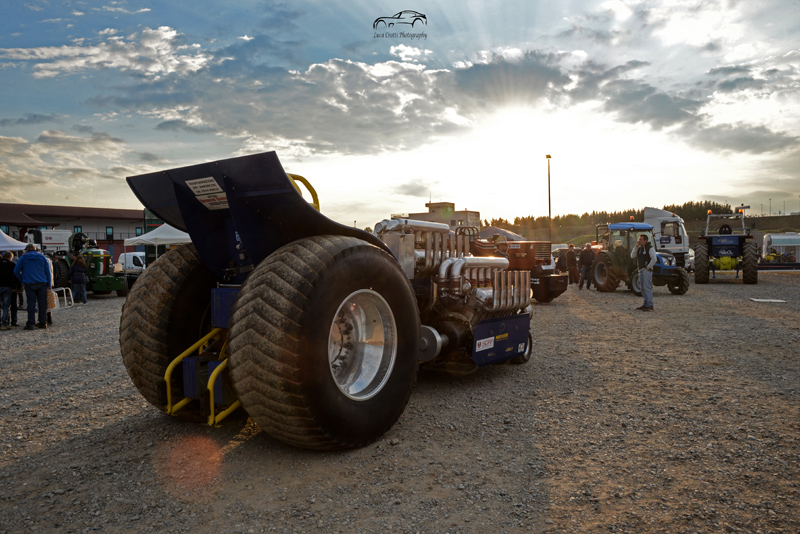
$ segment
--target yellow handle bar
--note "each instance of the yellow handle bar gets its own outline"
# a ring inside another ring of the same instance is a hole
[[[287,175],[298,193],[302,196],[302,192],[296,182],[302,183],[310,193],[312,197],[312,201],[309,203],[318,211],[320,211],[319,201],[318,196],[315,190],[311,185],[307,179],[300,175],[287,173]]]

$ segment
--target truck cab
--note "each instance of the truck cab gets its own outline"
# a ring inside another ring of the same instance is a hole
[[[658,253],[668,253],[674,256],[678,267],[687,268],[689,263],[689,238],[682,218],[671,212],[665,210],[649,207],[645,207],[644,211],[643,222],[653,227],[653,232]]]

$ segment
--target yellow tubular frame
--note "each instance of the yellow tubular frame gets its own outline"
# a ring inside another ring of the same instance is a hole
[[[219,355],[222,362],[212,373],[209,377],[207,387],[209,392],[210,408],[208,421],[208,425],[217,427],[221,421],[242,405],[238,399],[225,410],[215,416],[214,386],[216,381],[221,373],[227,366],[227,339],[222,348]]]
[[[307,189],[310,193],[312,197],[312,201],[309,203],[318,211],[320,211],[320,208],[318,196],[315,190],[311,185],[307,179],[300,175],[287,173],[287,175],[298,193],[302,196],[302,192],[296,182],[302,183]]]
[[[220,328],[214,328],[214,329],[173,360],[168,366],[164,376],[166,382],[167,396],[167,403],[166,414],[175,415],[177,411],[193,400],[190,398],[184,398],[174,406],[172,405],[171,386],[171,377],[174,370],[181,361],[196,351],[201,351],[208,341],[217,338],[224,329]]]

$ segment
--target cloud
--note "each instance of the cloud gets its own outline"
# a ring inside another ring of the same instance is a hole
[[[102,11],[114,13],[129,14],[127,15],[145,13],[152,11],[150,8],[144,8],[133,11],[126,9],[122,7],[112,6],[103,6],[100,8],[96,8],[97,10]]]
[[[167,160],[161,157],[156,155],[149,152],[142,152],[137,154],[140,160],[149,164],[164,164]]]
[[[403,61],[417,61],[423,57],[432,55],[434,51],[428,50],[423,50],[402,44],[390,47],[390,55],[398,57]]]
[[[682,131],[689,139],[691,144],[695,144],[702,149],[711,151],[722,150],[742,153],[763,154],[782,151],[800,146],[800,138],[784,133],[774,132],[763,126],[755,126],[744,124],[725,124],[721,125],[697,128],[690,126]]]
[[[183,131],[188,133],[201,134],[216,133],[215,129],[205,125],[197,124],[193,124],[183,119],[174,119],[159,123],[156,127],[156,130],[165,131]]]
[[[90,46],[69,46],[53,47],[0,49],[0,58],[32,63],[35,78],[45,78],[95,69],[116,69],[155,78],[172,74],[187,74],[201,70],[211,58],[197,47],[180,47],[178,41],[178,33],[170,27],[163,26],[156,29],[147,28],[126,38],[111,36],[104,41]],[[108,29],[101,34],[109,35]]]
[[[397,194],[423,198],[428,197],[431,191],[431,184],[427,181],[419,179],[415,179],[409,181],[394,188],[394,192]]]
[[[12,137],[0,137],[0,201],[42,203],[43,192],[47,193],[48,202],[56,203],[59,198],[81,196],[83,205],[98,205],[104,192],[119,197],[118,187],[125,176],[113,170],[120,167],[130,167],[125,164],[129,151],[123,140],[102,132],[96,132],[88,136],[74,136],[58,130],[45,130],[33,141]],[[141,169],[150,169],[143,165]],[[92,195],[84,196],[89,191]]]
[[[6,127],[9,126],[30,125],[41,124],[51,122],[61,122],[63,116],[56,114],[48,114],[46,115],[30,113],[24,113],[22,117],[15,119],[0,119],[0,126]]]
[[[603,88],[602,93],[606,98],[604,106],[605,110],[616,114],[619,120],[630,123],[645,123],[658,130],[670,126],[693,120],[703,104],[700,100],[685,98],[679,95],[670,95],[659,91],[654,87],[646,83],[630,80],[618,80],[607,83]]]
[[[558,62],[562,55],[532,51],[522,51],[510,53],[506,51],[494,51],[484,54],[474,62],[468,64],[454,72],[454,82],[459,90],[477,99],[481,105],[500,106],[507,104],[533,104],[545,98],[556,98],[572,80],[559,66]]]

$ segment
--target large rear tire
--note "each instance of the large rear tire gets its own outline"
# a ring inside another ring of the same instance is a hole
[[[601,292],[611,292],[615,291],[620,281],[614,273],[610,260],[605,254],[598,254],[592,266],[592,271],[596,288]]]
[[[758,280],[758,253],[756,243],[749,242],[743,245],[742,272],[743,284],[757,284]]]
[[[690,279],[688,273],[683,268],[677,267],[675,276],[668,281],[667,285],[670,292],[676,295],[683,295],[688,291],[690,284]]]
[[[53,273],[54,281],[57,287],[65,288],[68,287],[69,281],[68,272],[69,274],[69,266],[66,260],[62,258],[58,258],[53,261]]]
[[[171,361],[200,339],[207,329],[204,323],[211,300],[211,291],[217,279],[203,264],[193,245],[185,245],[171,250],[161,257],[143,273],[135,287],[130,292],[123,306],[120,324],[120,347],[124,364],[133,383],[147,401],[163,410],[165,406],[158,402],[157,383],[163,379],[167,367]],[[181,384],[176,384],[176,391],[173,397],[180,395]]]
[[[709,266],[708,245],[705,243],[698,243],[695,247],[695,257],[694,278],[696,284],[707,284],[709,280]]]
[[[395,260],[382,250],[356,238],[337,236],[318,236],[298,240],[280,249],[261,262],[243,284],[233,310],[229,336],[230,374],[234,388],[246,411],[268,434],[290,445],[312,449],[332,450],[363,446],[383,435],[397,420],[405,408],[416,377],[419,354],[420,323],[415,298],[409,282]]]

